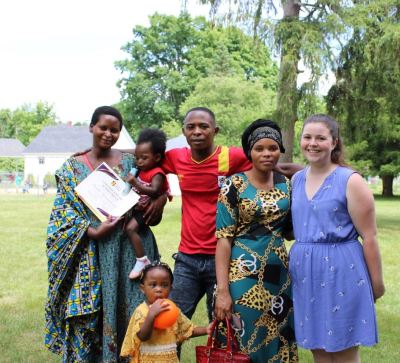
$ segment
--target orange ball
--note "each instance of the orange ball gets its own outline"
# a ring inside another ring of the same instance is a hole
[[[172,326],[175,323],[177,319],[179,314],[179,310],[173,301],[172,301],[168,299],[163,300],[168,303],[170,307],[170,309],[162,312],[155,318],[154,323],[154,327],[158,329],[165,329]]]

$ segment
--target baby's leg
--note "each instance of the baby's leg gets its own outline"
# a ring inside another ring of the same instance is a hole
[[[127,224],[125,228],[129,240],[135,252],[136,258],[136,262],[134,266],[129,275],[129,279],[135,279],[139,277],[143,269],[146,265],[150,264],[150,261],[145,254],[143,246],[142,241],[138,232],[140,226],[136,218],[132,218]]]
[[[142,241],[139,234],[138,235],[139,225],[135,218],[132,218],[127,224],[125,228],[129,240],[135,252],[136,257],[139,258],[144,256],[144,250],[143,246]]]

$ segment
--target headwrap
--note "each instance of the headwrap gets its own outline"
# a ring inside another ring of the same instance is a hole
[[[268,138],[273,140],[277,142],[280,150],[283,154],[285,151],[282,141],[282,137],[280,128],[274,121],[268,120],[258,119],[248,126],[244,132],[242,136],[242,146],[247,158],[251,161],[250,153],[256,142],[264,138]]]

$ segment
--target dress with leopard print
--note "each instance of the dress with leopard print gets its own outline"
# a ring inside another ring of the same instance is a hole
[[[242,324],[242,329],[236,332],[241,350],[249,354],[253,362],[298,362],[294,333],[293,308],[291,290],[291,283],[288,271],[288,256],[282,235],[286,229],[291,228],[290,213],[290,181],[282,175],[274,172],[274,186],[270,191],[258,190],[252,185],[244,173],[239,173],[228,178],[220,192],[217,211],[217,238],[233,238],[229,274],[230,292],[233,302],[233,310],[240,317]]]

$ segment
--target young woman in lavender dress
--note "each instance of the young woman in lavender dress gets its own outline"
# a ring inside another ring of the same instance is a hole
[[[293,295],[295,318],[295,332],[298,345],[312,351],[315,362],[360,362],[358,345],[372,346],[378,342],[376,316],[374,302],[384,294],[381,261],[377,238],[373,195],[360,175],[343,163],[343,149],[337,122],[328,115],[314,115],[306,120],[303,127],[301,139],[301,149],[308,162],[308,167],[295,174],[292,180],[292,214],[295,242],[290,252],[289,267],[293,283]]]

